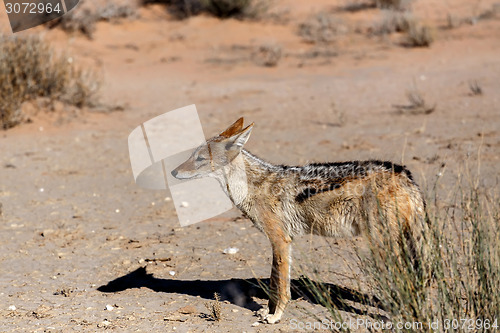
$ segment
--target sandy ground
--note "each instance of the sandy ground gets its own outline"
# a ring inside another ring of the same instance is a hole
[[[459,174],[468,166],[476,174],[479,152],[481,183],[487,187],[498,187],[500,146],[500,20],[491,19],[449,30],[443,29],[448,12],[460,18],[491,7],[495,1],[470,2],[466,0],[443,1],[417,0],[414,14],[433,27],[436,41],[430,48],[411,49],[398,45],[399,35],[383,38],[360,33],[382,17],[375,8],[354,12],[336,11],[348,29],[322,52],[315,52],[317,46],[305,43],[296,33],[298,23],[313,13],[346,3],[321,1],[296,3],[292,0],[277,2],[273,10],[289,19],[286,23],[271,18],[261,22],[223,20],[199,15],[184,21],[172,21],[160,6],[140,10],[140,18],[115,24],[99,23],[93,39],[40,28],[22,34],[41,33],[54,47],[70,54],[76,62],[96,69],[103,77],[102,101],[110,105],[123,105],[123,111],[38,114],[33,122],[0,133],[0,332],[92,332],[110,329],[121,332],[293,332],[292,320],[311,321],[314,315],[327,316],[326,308],[295,295],[280,324],[251,326],[258,319],[253,313],[267,302],[265,294],[256,286],[257,280],[269,278],[271,256],[268,241],[248,220],[240,218],[236,210],[205,222],[180,228],[168,191],[142,190],[133,182],[126,139],[132,129],[152,117],[188,104],[196,104],[206,135],[210,137],[241,116],[256,124],[247,149],[271,162],[295,164],[375,158],[407,164],[424,190],[431,189],[440,173],[439,200],[445,204]],[[296,240],[294,279],[299,278],[301,269],[330,284],[339,299],[349,303],[342,315],[352,319],[367,313],[366,307],[354,297],[359,276],[349,242],[305,237]],[[407,103],[405,93],[415,85],[436,109],[432,114],[399,114],[392,105]],[[256,65],[251,55],[258,46],[271,43],[282,47],[282,57],[275,68]],[[221,294],[223,319],[219,322],[210,320],[205,304],[213,299],[213,292]],[[479,97],[470,95],[469,81],[478,81],[485,93]],[[226,247],[239,247],[237,255],[222,254]],[[7,21],[3,11],[0,20]]]

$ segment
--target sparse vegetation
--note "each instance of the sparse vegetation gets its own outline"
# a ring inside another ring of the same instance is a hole
[[[331,13],[323,12],[319,12],[300,24],[298,28],[298,33],[303,39],[305,41],[309,43],[329,43],[335,40],[338,35],[346,33],[348,29],[346,25],[337,17]]]
[[[134,17],[137,15],[138,1],[114,0],[109,0],[96,2],[88,0],[80,0],[80,4],[78,6],[78,10],[73,10],[60,18],[49,22],[48,25],[50,28],[59,27],[68,32],[78,32],[82,33],[88,37],[92,38],[97,22],[102,21],[112,21],[121,18]]]
[[[407,10],[410,8],[412,0],[375,0],[376,6],[383,9],[402,10]]]
[[[411,13],[407,11],[403,12],[391,10],[382,10],[382,22],[373,30],[377,34],[390,34],[396,32],[402,33],[403,32],[409,32],[410,28],[414,23],[415,19]]]
[[[399,112],[403,114],[429,114],[435,111],[436,105],[429,106],[425,100],[421,92],[416,89],[411,90],[407,91],[406,96],[407,94],[408,104],[404,105],[393,105],[394,108]]]
[[[469,88],[471,92],[471,95],[476,96],[482,95],[483,93],[482,87],[481,87],[477,81],[478,80],[474,80],[469,82]]]
[[[422,245],[416,258],[427,258],[415,267],[408,247],[403,242],[399,242],[385,234],[382,243],[378,240],[368,237],[368,250],[358,250],[358,260],[361,271],[368,279],[357,284],[366,284],[371,296],[365,295],[366,304],[372,308],[367,315],[374,321],[392,322],[394,332],[436,331],[471,332],[488,332],[500,326],[498,317],[500,313],[500,213],[498,205],[498,194],[478,187],[479,181],[461,181],[452,191],[452,202],[441,202],[436,197],[428,198],[428,219],[421,233]],[[330,318],[335,321],[341,321],[340,312],[344,303],[332,299],[330,292],[315,278],[306,280],[308,288],[316,300],[328,309]],[[418,324],[410,329],[396,327],[396,323]],[[379,222],[383,224],[385,220],[381,215]]]
[[[209,316],[212,320],[217,321],[221,321],[222,319],[222,309],[220,299],[220,297],[218,293],[214,293],[214,301],[205,303],[205,306],[209,312]]]
[[[410,25],[404,43],[405,46],[410,47],[429,47],[433,43],[434,39],[433,34],[429,26],[419,24],[415,21],[410,21]]]
[[[370,0],[366,1],[360,0],[351,0],[348,4],[341,8],[345,11],[355,12],[366,9],[378,8],[388,10],[402,11],[406,11],[410,10],[413,0]]]
[[[223,18],[227,18],[232,17],[240,19],[257,19],[267,11],[269,7],[268,1],[260,0],[172,0],[168,1],[160,0],[143,0],[142,4],[155,3],[163,3],[167,5],[169,12],[177,18],[182,19],[203,13],[207,13],[216,17]]]
[[[257,47],[253,53],[252,58],[255,63],[260,66],[273,67],[277,66],[278,63],[281,58],[282,54],[282,50],[281,45],[268,43],[269,44],[264,44]]]
[[[76,68],[72,62],[72,58],[55,55],[51,48],[38,37],[10,37],[0,36],[0,127],[7,129],[20,123],[23,117],[20,107],[23,102],[41,97],[57,100],[80,107],[85,106],[92,106],[96,101],[96,93],[98,89],[98,83],[92,73]]]
[[[495,194],[481,191],[475,184],[465,184],[456,189],[456,200],[444,210],[435,203],[430,207],[429,228],[424,235],[426,251],[430,254],[426,265],[422,265],[423,269],[416,270],[410,265],[403,265],[392,251],[386,251],[371,245],[371,255],[368,260],[364,259],[362,265],[373,280],[373,288],[381,302],[381,306],[389,315],[393,321],[412,322],[419,322],[424,325],[422,331],[430,331],[428,324],[438,321],[441,328],[449,321],[454,332],[470,332],[470,323],[474,323],[474,332],[488,332],[495,323],[499,326],[498,317],[500,310],[500,250],[499,213],[498,206],[495,202]],[[455,320],[468,320],[467,325],[451,323]],[[398,247],[396,243],[389,239],[387,248]]]

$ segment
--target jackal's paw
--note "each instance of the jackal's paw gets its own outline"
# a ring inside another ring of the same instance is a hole
[[[260,320],[263,321],[269,313],[269,308],[266,306],[258,310],[256,313]]]
[[[272,314],[269,313],[269,307],[264,307],[257,311],[257,316],[258,316],[260,320],[258,321],[265,323],[272,324],[276,323],[280,320],[282,315],[282,311],[277,311],[276,313]]]
[[[273,324],[279,322],[281,318],[281,314],[280,313],[277,313],[273,314],[268,314],[261,320],[264,322],[269,324]]]

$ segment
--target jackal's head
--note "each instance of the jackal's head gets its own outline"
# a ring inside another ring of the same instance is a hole
[[[240,118],[220,134],[210,139],[205,143],[195,149],[190,158],[173,170],[171,173],[176,179],[194,179],[209,176],[229,165],[240,153],[244,145],[249,138],[253,125],[253,123],[243,129],[243,118]]]

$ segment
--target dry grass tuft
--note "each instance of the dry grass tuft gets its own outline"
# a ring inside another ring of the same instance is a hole
[[[53,101],[57,100],[80,107],[85,106],[93,106],[96,102],[96,95],[99,85],[93,73],[84,71],[75,67],[71,59],[63,56],[56,56],[49,46],[37,37],[10,37],[0,36],[0,127],[6,129],[14,126],[22,122],[23,116],[20,107],[23,102],[40,97],[48,98]]]
[[[435,111],[436,105],[429,106],[425,100],[421,92],[416,89],[411,90],[407,91],[406,96],[407,94],[408,104],[404,105],[392,105],[399,113],[404,114],[411,114],[415,115],[420,114],[429,114]]]
[[[472,96],[478,96],[483,95],[483,90],[482,88],[477,81],[478,80],[474,80],[469,82],[469,87]]]
[[[415,235],[419,236],[417,251],[411,251],[405,242],[399,242],[388,233],[381,238],[367,237],[368,251],[358,251],[358,259],[359,267],[368,280],[359,284],[367,284],[368,292],[372,295],[371,299],[366,298],[367,304],[378,311],[368,314],[370,321],[384,321],[391,324],[393,332],[489,332],[498,330],[500,324],[498,316],[500,311],[500,210],[497,191],[478,187],[479,181],[471,181],[466,177],[458,176],[458,182],[446,200],[438,200],[436,194],[427,199],[427,218],[416,225],[422,226]],[[340,311],[344,303],[332,300],[327,290],[310,283],[308,287],[315,298],[328,309],[331,321],[341,320]],[[397,323],[410,323],[410,328],[398,327]],[[378,222],[383,226],[388,222],[381,215]],[[438,188],[437,179],[433,189]]]
[[[269,8],[269,2],[264,0],[142,0],[142,4],[157,3],[161,3],[165,4],[172,15],[178,19],[183,19],[203,13],[207,13],[216,17],[223,18],[228,18],[233,17],[239,19],[257,19],[266,13]]]
[[[410,9],[412,1],[413,0],[375,0],[376,6],[382,9],[400,10],[404,11]]]
[[[423,25],[418,24],[416,21],[412,21],[409,27],[406,38],[403,45],[409,47],[429,47],[433,43],[434,39],[433,33],[430,27]]]
[[[205,303],[205,306],[209,312],[209,315],[212,320],[217,321],[221,321],[222,319],[222,309],[220,299],[220,297],[218,293],[214,293],[214,301],[209,303]]]
[[[137,17],[138,1],[116,0],[95,1],[85,0],[80,0],[80,3],[76,9],[71,11],[67,14],[56,20],[49,22],[48,25],[50,28],[59,27],[68,32],[79,32],[91,39],[96,27],[96,23],[100,21],[113,21],[122,18]]]
[[[298,33],[303,39],[305,41],[309,43],[329,43],[335,40],[338,35],[345,34],[348,30],[346,25],[337,17],[330,13],[324,12],[319,12],[300,24],[298,28]]]
[[[411,12],[404,11],[404,12],[397,11],[391,10],[382,10],[382,21],[374,29],[375,34],[383,35],[386,34],[391,34],[395,32],[399,32],[400,33],[409,31],[411,26],[415,23],[415,19]]]
[[[348,4],[341,8],[345,11],[355,12],[367,9],[377,8],[384,9],[400,11],[405,11],[411,9],[411,4],[414,0],[370,0],[366,1],[354,0],[350,0]]]
[[[260,66],[271,67],[275,67],[278,63],[281,58],[282,54],[282,49],[281,45],[268,43],[269,44],[264,44],[257,47],[253,53],[252,58],[255,63]]]

